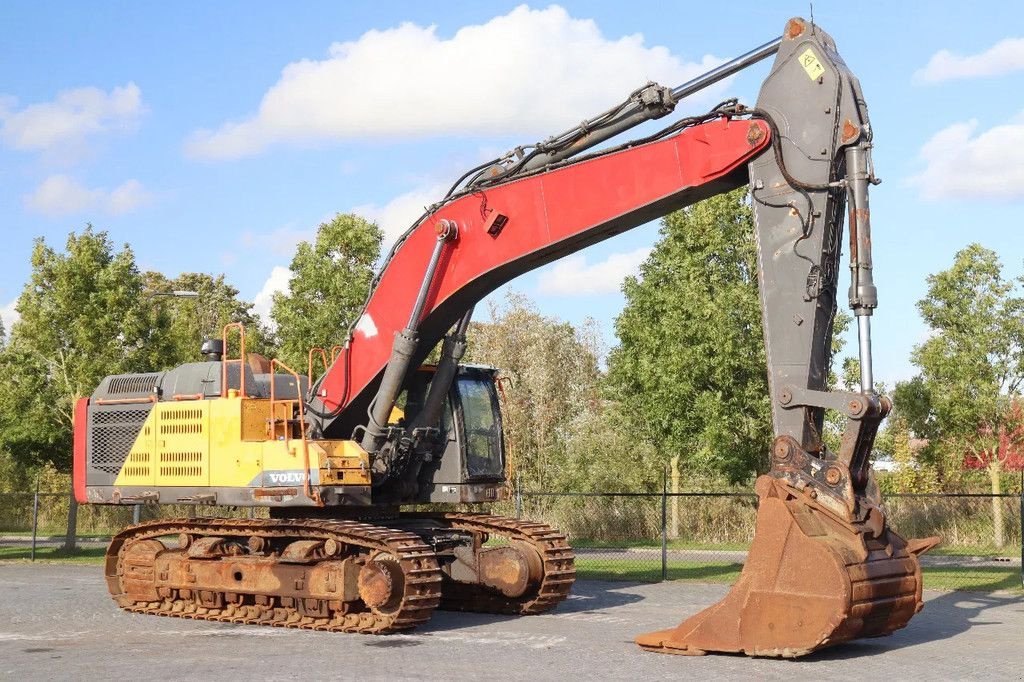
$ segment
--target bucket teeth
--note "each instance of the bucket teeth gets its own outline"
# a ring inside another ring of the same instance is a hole
[[[921,609],[921,570],[916,556],[937,544],[938,537],[907,542],[885,526],[880,533],[866,540],[866,530],[841,518],[805,494],[776,479],[764,475],[758,483],[760,497],[755,536],[739,580],[721,601],[684,621],[675,628],[641,635],[635,639],[641,647],[656,652],[693,655],[715,652],[744,653],[751,656],[798,657],[824,647],[857,638],[887,635],[905,626],[911,617]]]

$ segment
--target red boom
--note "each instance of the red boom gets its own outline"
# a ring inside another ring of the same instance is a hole
[[[347,350],[334,363],[321,384],[320,397],[326,407],[336,414],[351,404],[365,405],[369,392],[388,361],[394,333],[406,326],[436,239],[435,222],[445,218],[458,224],[458,239],[446,246],[421,318],[423,347],[429,350],[464,310],[500,285],[521,274],[578,249],[710,196],[747,183],[744,164],[768,146],[770,133],[767,125],[761,120],[732,120],[723,117],[684,129],[671,137],[601,156],[475,192],[452,201],[421,221],[399,248],[381,276]],[[508,220],[494,235],[487,230],[500,215]]]

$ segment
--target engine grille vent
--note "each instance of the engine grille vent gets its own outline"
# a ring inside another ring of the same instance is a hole
[[[108,393],[112,394],[141,393],[149,393],[153,391],[160,376],[159,374],[140,374],[136,375],[121,376],[111,379],[108,389]]]
[[[132,448],[149,413],[149,409],[116,409],[92,411],[92,438],[90,452],[90,462],[92,467],[115,477],[121,470]]]

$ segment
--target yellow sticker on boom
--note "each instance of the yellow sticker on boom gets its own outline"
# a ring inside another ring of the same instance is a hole
[[[800,55],[799,60],[801,65],[811,80],[816,80],[824,74],[825,68],[819,60],[812,49],[809,48]]]

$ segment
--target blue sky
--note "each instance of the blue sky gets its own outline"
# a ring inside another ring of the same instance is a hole
[[[670,86],[778,35],[788,16],[808,14],[805,2],[695,3],[568,2],[522,6],[512,2],[391,2],[48,3],[8,1],[0,6],[0,188],[0,307],[7,323],[29,270],[31,243],[39,235],[55,246],[88,222],[133,246],[141,266],[174,275],[184,271],[224,272],[247,298],[265,301],[271,288],[285,284],[293,245],[336,211],[359,210],[393,233],[463,170],[512,146],[548,136],[615,103],[650,77]],[[911,376],[910,349],[926,336],[913,304],[926,292],[926,276],[949,266],[956,251],[974,240],[1000,253],[1008,275],[1022,273],[1024,242],[1018,237],[1024,200],[1024,20],[1013,3],[861,3],[851,18],[848,4],[818,2],[814,19],[834,36],[846,61],[861,78],[875,130],[877,174],[885,181],[871,194],[879,307],[874,321],[876,377],[889,382]],[[575,322],[594,316],[613,345],[612,322],[624,303],[617,283],[638,264],[657,237],[657,226],[649,224],[511,283],[549,313]],[[753,104],[767,61],[680,109],[701,111],[728,94]]]

